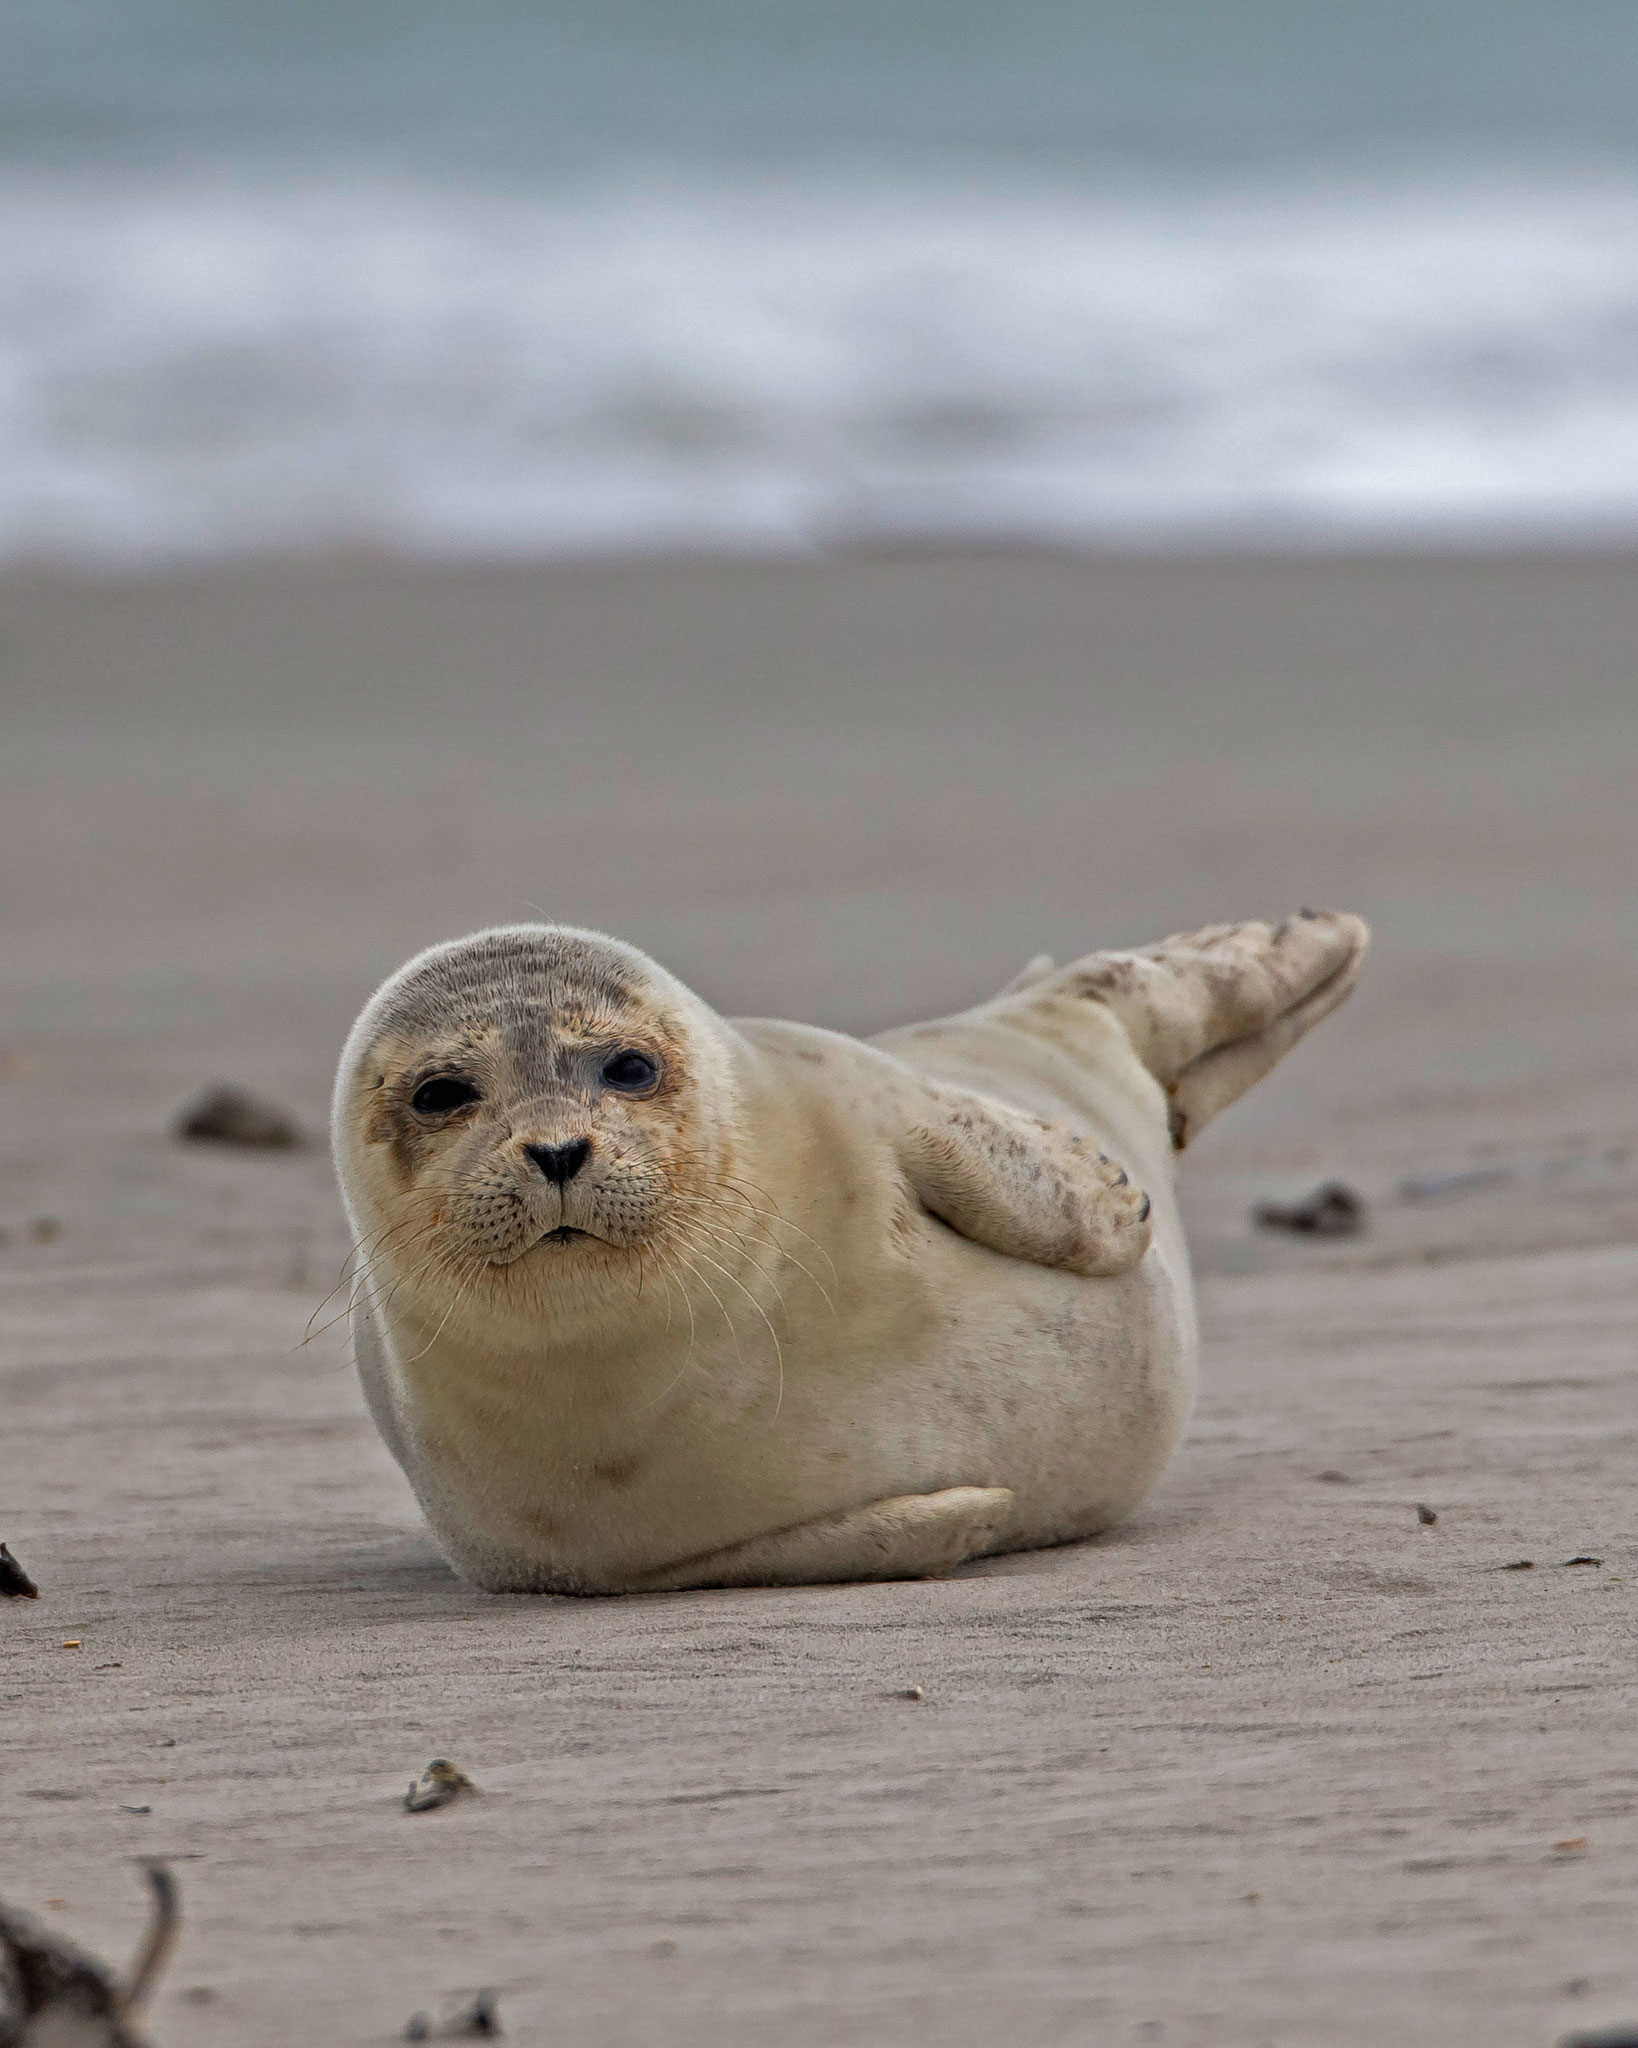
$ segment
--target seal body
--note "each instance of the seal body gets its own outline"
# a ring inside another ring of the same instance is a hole
[[[790,1023],[726,1020],[637,950],[600,935],[535,925],[488,932],[418,956],[376,993],[341,1058],[334,1108],[334,1152],[361,1262],[351,1322],[371,1412],[456,1569],[492,1591],[592,1592],[925,1574],[987,1552],[1055,1543],[1098,1531],[1132,1509],[1158,1475],[1185,1424],[1195,1384],[1196,1336],[1186,1249],[1174,1197],[1176,1149],[1349,992],[1366,939],[1357,919],[1307,913],[1280,926],[1230,926],[1058,969],[1042,961],[978,1009],[866,1041]]]

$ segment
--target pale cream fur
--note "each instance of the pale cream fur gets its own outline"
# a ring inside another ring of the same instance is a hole
[[[1058,969],[1038,959],[1002,995],[961,1015],[862,1041],[789,1023],[726,1021],[636,950],[595,934],[522,926],[434,949],[408,964],[367,1005],[343,1053],[333,1116],[337,1172],[360,1246],[354,1348],[372,1411],[452,1562],[474,1583],[499,1591],[593,1592],[924,1575],[985,1553],[1090,1535],[1131,1510],[1165,1465],[1195,1389],[1196,1339],[1188,1263],[1173,1190],[1175,1151],[1350,992],[1367,939],[1357,918],[1306,912],[1280,925],[1225,926]],[[597,1062],[627,1044],[654,1052],[663,1080],[645,1100],[604,1085]],[[416,1114],[410,1097],[428,1072],[468,1075],[479,1099],[443,1119]],[[591,1157],[562,1188],[544,1179],[526,1149],[587,1138]]]

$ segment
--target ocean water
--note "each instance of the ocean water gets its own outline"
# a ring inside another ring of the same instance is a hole
[[[469,557],[801,549],[951,539],[1121,546],[1570,543],[1638,539],[1638,8],[1599,0],[1472,6],[1026,3],[1004,10],[947,0],[625,0],[432,8],[410,0],[255,9],[233,0],[0,0],[0,560],[122,566],[339,547]]]

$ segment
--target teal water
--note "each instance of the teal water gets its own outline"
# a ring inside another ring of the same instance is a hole
[[[404,160],[569,162],[634,156],[749,161],[871,152],[886,157],[990,155],[1045,163],[1128,162],[1161,169],[1344,153],[1613,154],[1638,152],[1638,11],[1626,0],[1355,0],[1009,0],[543,0],[282,0],[278,6],[200,0],[9,0],[0,9],[0,148],[11,157],[325,147]]]

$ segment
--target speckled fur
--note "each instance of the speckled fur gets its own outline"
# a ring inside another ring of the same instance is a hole
[[[996,999],[962,1015],[864,1042],[791,1024],[725,1021],[636,949],[592,933],[514,926],[419,955],[371,1000],[343,1052],[333,1123],[338,1172],[363,1259],[353,1319],[356,1352],[372,1412],[456,1567],[494,1591],[601,1591],[918,1574],[982,1553],[1082,1537],[1127,1513],[1162,1469],[1193,1398],[1195,1339],[1187,1260],[1172,1185],[1174,1146],[1255,1079],[1351,988],[1366,937],[1357,920],[1306,913],[1281,925],[1227,926],[1059,969],[1039,959]],[[662,1078],[636,1099],[601,1085],[601,1061],[623,1045],[650,1052]],[[457,1069],[480,1099],[444,1119],[419,1116],[410,1101],[424,1078]],[[587,1165],[562,1188],[544,1180],[527,1149],[586,1139]]]

